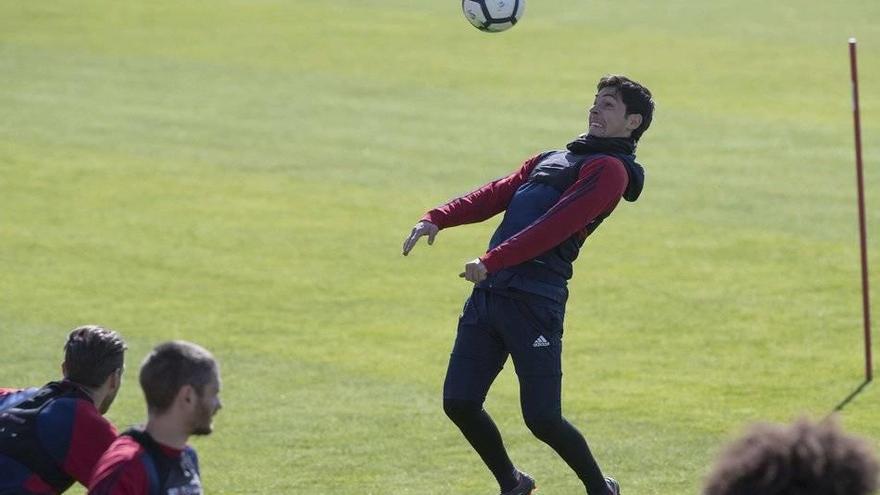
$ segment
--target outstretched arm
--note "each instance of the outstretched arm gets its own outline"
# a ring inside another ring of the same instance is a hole
[[[455,226],[483,221],[505,210],[517,188],[526,182],[532,170],[543,155],[537,155],[524,162],[522,166],[510,175],[486,184],[478,189],[427,212],[413,228],[403,245],[403,254],[407,255],[415,245],[420,237],[428,235],[428,245],[432,244],[439,230]]]

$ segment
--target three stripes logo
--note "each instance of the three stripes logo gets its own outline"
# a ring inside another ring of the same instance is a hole
[[[543,335],[539,335],[537,339],[534,341],[533,346],[534,348],[551,346],[550,345],[550,343]]]

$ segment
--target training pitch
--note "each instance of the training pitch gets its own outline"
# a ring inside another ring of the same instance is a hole
[[[483,252],[497,220],[442,232],[433,246],[421,243],[407,259],[399,254],[403,239],[423,211],[514,169],[530,154],[563,145],[583,129],[598,76],[623,72],[651,87],[658,105],[654,119],[637,152],[647,171],[646,189],[637,204],[622,204],[580,251],[565,324],[563,413],[583,431],[603,468],[620,480],[625,494],[695,494],[719,446],[752,421],[826,416],[863,381],[862,323],[847,38],[858,36],[870,267],[880,271],[878,215],[880,176],[880,1],[852,0],[841,6],[819,1],[533,1],[515,29],[494,36],[476,31],[462,16],[459,3],[393,0],[281,1],[26,2],[0,1],[0,386],[34,386],[58,376],[65,331],[85,322],[116,328],[130,343],[124,387],[108,416],[122,429],[145,418],[136,370],[148,349],[161,340],[184,337],[212,349],[222,364],[224,404],[213,437],[196,439],[206,490],[213,494],[494,494],[494,481],[441,409],[440,390],[458,315],[469,285],[457,277],[464,263]],[[512,366],[508,363],[485,405],[500,425],[513,460],[537,477],[543,494],[582,493],[577,479],[522,423]],[[844,427],[880,445],[880,392],[873,382],[846,404],[840,416]]]

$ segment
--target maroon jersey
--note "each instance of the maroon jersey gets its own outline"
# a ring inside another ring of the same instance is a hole
[[[94,472],[89,488],[89,495],[202,495],[202,490],[196,451],[187,445],[184,449],[177,449],[158,443],[144,431],[132,429],[120,436],[105,453],[100,460]]]
[[[116,430],[98,411],[88,394],[79,386],[70,381],[48,383],[45,387],[28,392],[9,389],[0,389],[0,402],[14,393],[19,395],[14,402],[0,410],[0,493],[33,494],[53,494],[62,493],[76,481],[86,486],[96,462],[117,436]]]

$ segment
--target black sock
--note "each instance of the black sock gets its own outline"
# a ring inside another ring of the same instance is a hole
[[[498,482],[502,492],[512,490],[517,484],[514,467],[505,449],[499,430],[481,404],[472,401],[452,399],[444,399],[444,409],[448,417],[455,423],[495,477]]]

